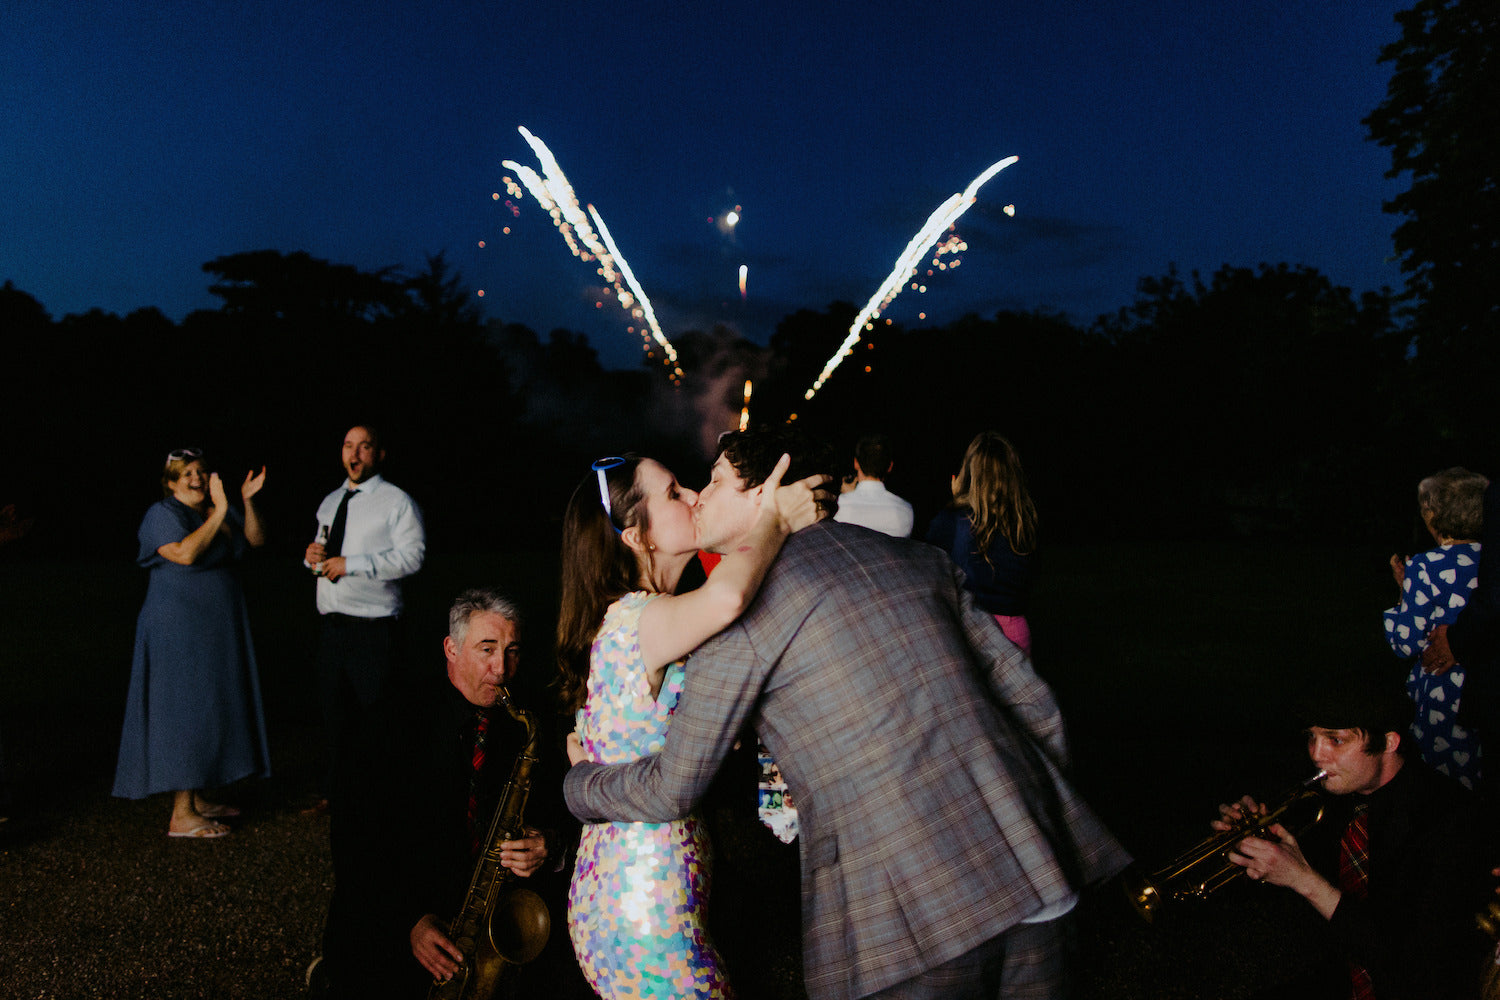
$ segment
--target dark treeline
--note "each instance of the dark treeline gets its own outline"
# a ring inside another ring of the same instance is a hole
[[[765,348],[722,328],[675,335],[685,377],[674,389],[655,360],[634,371],[605,371],[583,335],[482,321],[470,293],[439,255],[415,276],[358,269],[274,250],[234,254],[203,265],[223,306],[173,322],[153,308],[118,317],[97,310],[56,320],[24,289],[0,287],[1,508],[10,503],[36,526],[14,551],[126,553],[168,449],[200,444],[230,477],[265,463],[272,472],[263,498],[277,548],[300,551],[318,498],[337,483],[340,436],[353,421],[381,424],[391,451],[388,472],[423,504],[434,549],[550,545],[566,498],[596,456],[631,449],[658,455],[690,485],[700,484],[715,435],[737,424],[745,378],[754,379],[753,422],[795,421],[848,452],[859,434],[880,429],[896,439],[897,465],[889,485],[916,504],[919,528],[942,503],[966,441],[979,429],[998,428],[1021,448],[1049,539],[1241,535],[1363,540],[1400,549],[1426,542],[1412,531],[1418,477],[1453,464],[1499,473],[1500,187],[1490,149],[1500,116],[1496,100],[1500,7],[1471,0],[1418,0],[1395,18],[1401,35],[1378,54],[1393,69],[1385,99],[1361,122],[1408,187],[1383,208],[1401,220],[1392,237],[1406,288],[1354,296],[1311,268],[1281,264],[1142,278],[1134,301],[1084,326],[1061,315],[1008,312],[917,330],[880,320],[811,402],[802,398],[857,313],[847,302],[786,316]]]
[[[721,329],[675,337],[685,375],[679,390],[654,360],[633,371],[604,370],[584,335],[482,321],[459,277],[437,256],[417,276],[371,273],[297,254],[260,251],[222,257],[204,266],[223,305],[173,322],[153,308],[119,316],[98,311],[52,320],[41,303],[7,282],[0,294],[5,363],[0,388],[6,454],[0,498],[36,522],[20,551],[129,557],[140,513],[159,495],[156,478],[167,450],[201,445],[235,487],[248,467],[270,466],[264,502],[276,549],[301,551],[318,497],[337,485],[340,435],[352,422],[377,422],[390,442],[389,474],[423,505],[434,550],[551,546],[561,509],[593,458],[629,449],[661,456],[690,487],[702,484],[713,439],[738,423],[744,379],[754,379],[753,422],[794,421],[847,450],[861,433],[882,430],[896,441],[897,466],[889,485],[918,505],[919,528],[942,503],[965,444],[978,429],[998,428],[1020,446],[1042,508],[1047,539],[1237,535],[1355,538],[1408,545],[1417,477],[1452,463],[1491,471],[1493,405],[1458,396],[1465,380],[1427,365],[1395,318],[1389,294],[1355,296],[1312,269],[1282,265],[1143,279],[1135,302],[1085,327],[1061,316],[1010,312],[917,330],[880,322],[810,402],[802,398],[857,312],[847,302],[787,316],[764,348]]]

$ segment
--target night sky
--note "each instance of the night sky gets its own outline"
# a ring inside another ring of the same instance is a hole
[[[1110,2],[611,4],[404,3],[0,2],[0,278],[37,297],[54,317],[98,307],[118,314],[154,305],[174,319],[217,304],[200,265],[220,255],[271,247],[369,268],[422,269],[427,255],[445,252],[494,319],[585,331],[610,365],[636,364],[640,346],[620,308],[600,299],[593,267],[574,258],[533,199],[506,210],[502,159],[537,165],[516,127],[524,125],[549,145],[583,201],[596,205],[653,302],[668,335],[724,322],[762,343],[783,315],[840,299],[863,306],[932,209],[1004,155],[1022,158],[985,187],[957,230],[969,245],[960,267],[899,298],[885,314],[912,327],[1005,308],[1059,310],[1084,323],[1129,303],[1142,275],[1283,261],[1315,267],[1357,292],[1401,284],[1389,237],[1396,221],[1379,207],[1403,185],[1383,179],[1389,153],[1366,140],[1360,121],[1383,97],[1390,70],[1375,61],[1405,0],[1351,4]],[[738,205],[743,221],[728,234],[711,222]],[[746,298],[738,290],[739,266],[749,266]]]

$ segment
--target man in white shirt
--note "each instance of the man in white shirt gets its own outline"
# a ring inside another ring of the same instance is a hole
[[[317,511],[318,535],[305,552],[305,563],[317,575],[316,604],[322,619],[317,659],[327,758],[321,797],[313,811],[324,810],[337,785],[337,763],[345,735],[363,712],[381,693],[396,667],[400,649],[398,625],[403,605],[400,581],[420,570],[425,552],[425,533],[419,508],[405,492],[384,480],[377,472],[386,455],[375,428],[357,424],[346,433],[341,451],[347,482],[324,498]]]
[[[834,518],[841,522],[857,524],[896,537],[906,537],[911,534],[914,518],[912,505],[887,490],[883,482],[893,466],[891,442],[885,435],[873,434],[861,438],[855,447],[854,467],[856,475],[854,489],[840,496]]]

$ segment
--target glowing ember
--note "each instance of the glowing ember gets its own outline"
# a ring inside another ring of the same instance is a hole
[[[742,219],[742,206],[737,205],[717,217],[709,217],[708,222],[716,227],[723,236],[733,237],[737,225]]]
[[[739,424],[739,430],[743,431],[747,430],[749,421],[749,407],[752,391],[752,381],[747,379],[744,386],[743,403]]]
[[[872,320],[901,292],[908,281],[916,272],[920,259],[958,219],[975,203],[978,190],[1000,171],[1017,161],[1019,157],[1011,156],[993,164],[971,182],[964,192],[955,194],[938,207],[908,244],[889,275],[852,323],[848,335],[826,364],[811,388],[803,396],[809,401],[827,380],[846,355],[851,353],[865,331],[873,328]],[[913,283],[920,290],[925,290],[925,286]]]

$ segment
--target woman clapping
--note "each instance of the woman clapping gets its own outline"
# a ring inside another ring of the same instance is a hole
[[[269,773],[269,760],[256,664],[242,589],[235,565],[248,548],[264,544],[264,532],[253,500],[265,483],[265,470],[247,475],[240,489],[244,513],[230,506],[219,474],[208,472],[198,449],[182,449],[169,453],[161,477],[163,499],[148,509],[138,532],[138,563],[150,570],[148,591],[138,619],[134,655],[113,795],[136,800],[164,790],[175,793],[169,837],[220,838],[230,831],[220,820],[239,814],[235,808],[206,801],[199,790]]]

